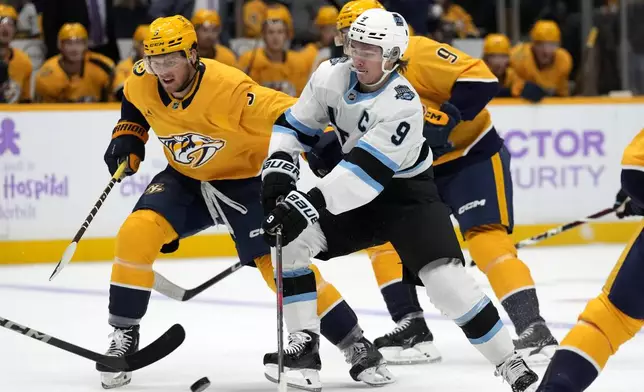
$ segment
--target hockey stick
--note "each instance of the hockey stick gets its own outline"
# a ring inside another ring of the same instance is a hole
[[[127,355],[120,357],[108,356],[97,353],[75,345],[14,322],[5,318],[0,317],[0,326],[23,335],[101,364],[115,370],[128,372],[140,369],[158,361],[171,353],[182,344],[185,338],[185,331],[180,324],[175,324],[154,342],[133,354]]]
[[[206,290],[212,286],[230,275],[245,265],[238,261],[234,264],[207,281],[192,289],[185,289],[172,282],[159,273],[154,270],[155,279],[153,288],[158,292],[170,298],[180,301],[187,301]]]
[[[570,95],[575,95],[581,91],[584,83],[581,83],[586,80],[585,76],[589,63],[590,65],[591,55],[595,45],[598,33],[598,28],[593,26],[589,32],[583,53],[582,54],[582,59],[575,78],[574,81],[575,81],[572,94]]]
[[[591,221],[605,216],[615,212],[618,207],[610,207],[597,212],[582,219],[571,222],[565,224],[551,229],[531,237],[515,243],[515,247],[518,249],[535,244],[559,234],[582,225]],[[471,259],[470,266],[476,266],[475,261]]]
[[[275,249],[276,255],[276,278],[277,300],[277,343],[278,347],[277,351],[278,361],[278,373],[277,377],[278,389],[279,392],[287,392],[287,382],[284,376],[284,353],[283,330],[283,276],[282,241],[282,234],[281,229],[279,226],[276,231],[276,245]]]
[[[109,194],[114,186],[119,180],[123,174],[128,163],[124,160],[119,166],[105,189],[86,218],[81,227],[65,250],[60,261],[58,263],[48,280],[50,281],[59,274],[62,270],[71,260],[77,247],[78,243],[103,204]]]
[[[588,222],[610,214],[618,209],[614,207],[609,207],[586,217],[551,229],[527,239],[522,240],[514,245],[517,249],[532,245],[549,238],[579,226]]]

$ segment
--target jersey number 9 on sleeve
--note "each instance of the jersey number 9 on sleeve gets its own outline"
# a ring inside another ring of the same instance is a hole
[[[445,60],[450,62],[450,64],[454,64],[458,59],[458,56],[450,51],[443,47],[441,47],[436,52],[439,57]]]
[[[393,144],[397,146],[401,145],[410,130],[410,125],[409,123],[402,121],[398,126],[396,130],[396,134],[391,136],[391,140]]]

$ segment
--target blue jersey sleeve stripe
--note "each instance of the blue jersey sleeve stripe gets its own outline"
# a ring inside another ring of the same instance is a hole
[[[303,124],[292,115],[290,107],[285,113],[286,121],[300,132],[301,132],[309,136],[316,136],[322,134],[323,130],[319,129],[311,128]]]
[[[279,125],[274,125],[273,128],[273,132],[285,134],[292,136],[301,146],[304,151],[307,152],[311,150],[311,147],[301,142],[300,138],[298,136],[298,132],[290,128]]]
[[[384,189],[383,185],[379,183],[366,173],[363,169],[356,165],[352,163],[343,160],[338,164],[346,169],[350,171],[360,179],[379,193]]]
[[[371,145],[367,143],[362,140],[357,143],[356,147],[360,148],[368,152],[372,155],[382,163],[389,168],[394,172],[398,170],[400,166],[384,154]]]

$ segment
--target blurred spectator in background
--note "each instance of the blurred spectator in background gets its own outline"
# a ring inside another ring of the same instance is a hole
[[[321,7],[330,4],[325,0],[296,0],[290,2],[290,11],[293,17],[294,23],[294,36],[292,44],[292,47],[301,47],[316,40],[318,36],[316,26],[312,23]],[[345,3],[343,1],[338,0],[338,3]]]
[[[38,16],[38,12],[35,5],[30,0],[17,0],[13,2],[18,13],[16,38],[31,38],[40,36],[41,32]]]
[[[221,20],[219,15],[216,10],[200,9],[195,12],[191,20],[195,28],[197,34],[198,50],[200,57],[213,59],[230,66],[237,67],[237,59],[233,51],[219,43],[219,36],[221,32]]]
[[[58,34],[58,46],[61,53],[46,61],[36,75],[35,98],[37,102],[55,103],[74,102],[107,102],[111,96],[114,65],[113,61],[105,56],[88,50],[88,34],[84,26],[79,23],[69,23],[63,25]]]
[[[400,13],[404,17],[408,24],[413,30],[416,35],[425,35],[429,32],[428,27],[428,15],[430,11],[431,0],[390,0],[388,1],[383,1],[382,3],[388,11]]]
[[[261,0],[249,0],[243,6],[244,37],[249,38],[260,38],[265,17],[268,6]]]
[[[31,86],[32,64],[30,59],[26,53],[19,49],[10,47],[10,44],[16,34],[16,25],[18,17],[16,10],[12,7],[8,5],[0,5],[0,102],[5,103],[30,102],[31,98]]]
[[[452,29],[458,38],[472,38],[479,37],[480,33],[474,24],[471,17],[465,9],[449,0],[435,0],[435,4],[432,10],[433,15],[440,15],[440,19],[444,22],[452,25]]]
[[[117,39],[130,38],[138,26],[150,22],[150,19],[148,15],[149,0],[113,0],[115,25],[115,35]]]
[[[181,15],[189,20],[193,13],[195,5],[195,0],[149,0],[150,5],[149,6],[148,14],[151,21],[160,17],[176,15]]]
[[[502,34],[490,34],[484,39],[483,56],[483,60],[499,81],[500,89],[496,97],[515,97],[519,96],[523,87],[523,81],[519,78],[514,70],[510,66],[510,51],[511,45],[508,37]]]
[[[303,67],[308,70],[309,75],[324,61],[331,58],[331,50],[334,45],[334,40],[337,33],[336,24],[338,14],[338,10],[333,6],[324,6],[319,9],[314,22],[315,27],[317,28],[318,38],[317,42],[310,43],[303,48],[299,53],[301,56]]]
[[[133,37],[132,55],[121,61],[116,67],[114,73],[114,77],[112,85],[112,92],[116,99],[116,100],[121,101],[123,96],[123,88],[125,81],[132,73],[133,67],[135,63],[143,58],[143,42],[149,34],[149,25],[139,25],[135,31]]]
[[[239,61],[240,68],[259,84],[283,92],[292,96],[298,96],[303,89],[308,77],[308,70],[304,66],[297,52],[287,49],[289,39],[292,37],[292,22],[291,15],[285,7],[275,7],[267,10],[262,30],[262,36],[265,48],[256,48],[241,55]]]
[[[533,101],[539,101],[546,96],[569,96],[569,90],[568,81],[572,66],[572,60],[570,54],[564,49],[560,47],[561,37],[560,29],[555,22],[547,20],[541,20],[536,22],[530,33],[531,42],[520,44],[512,50],[510,66],[514,69],[519,77],[527,82],[522,95]]]
[[[119,56],[114,27],[113,0],[44,0],[42,4],[43,33],[47,50],[47,58],[55,56],[58,52],[58,32],[65,23],[81,23],[89,33],[87,44],[90,50],[110,58],[115,63],[119,61]]]

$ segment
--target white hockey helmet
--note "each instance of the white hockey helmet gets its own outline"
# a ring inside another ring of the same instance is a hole
[[[396,69],[397,65],[390,70],[385,70],[385,65],[388,61],[393,62],[401,58],[408,46],[409,42],[409,29],[405,20],[400,14],[382,9],[376,8],[364,11],[351,25],[348,34],[348,47],[352,41],[361,42],[382,48],[382,70],[387,74]]]

